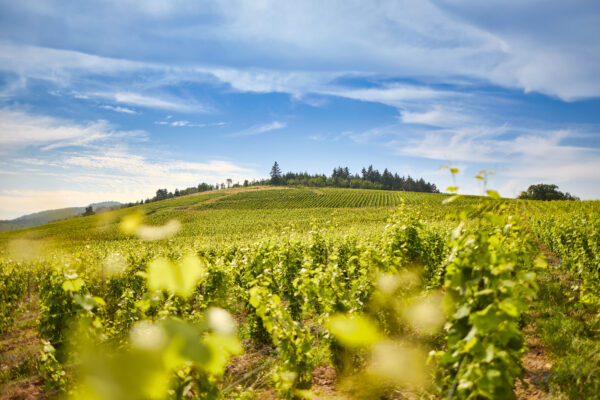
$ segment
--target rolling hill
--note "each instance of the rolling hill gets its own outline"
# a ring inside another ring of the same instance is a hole
[[[4,232],[19,229],[37,226],[52,222],[79,216],[84,212],[86,207],[71,207],[59,209],[43,211],[22,216],[17,219],[0,221],[0,232]],[[108,208],[120,205],[122,203],[111,201],[103,202],[90,204],[94,211],[105,208]]]

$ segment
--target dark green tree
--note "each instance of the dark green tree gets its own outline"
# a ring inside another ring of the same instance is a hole
[[[579,200],[579,198],[568,193],[564,193],[558,190],[558,186],[553,184],[535,184],[537,185],[532,185],[525,191],[520,194],[518,198],[520,199],[537,200],[543,200],[547,201],[552,200]]]
[[[168,197],[168,193],[167,189],[158,189],[156,193],[156,200],[163,200],[167,198]]]
[[[275,161],[273,165],[270,173],[271,179],[270,181],[271,185],[280,185],[283,183],[282,178],[282,173],[280,168],[277,162]]]
[[[90,205],[91,206],[87,206],[84,213],[82,215],[84,216],[88,216],[93,215],[96,213],[93,211],[93,207]]]

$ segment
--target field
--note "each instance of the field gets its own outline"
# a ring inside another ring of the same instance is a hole
[[[332,398],[336,399],[469,398],[595,398],[600,391],[600,202],[535,202],[483,197],[350,189],[249,187],[201,193],[0,234],[0,379],[2,398],[185,399]]]

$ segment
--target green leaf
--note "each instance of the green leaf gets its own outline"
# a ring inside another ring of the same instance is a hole
[[[519,316],[519,311],[518,304],[510,299],[505,299],[505,300],[499,303],[499,308],[510,316],[515,318]]]
[[[148,267],[148,284],[152,290],[165,290],[179,295],[183,297],[187,297],[191,295],[194,289],[206,275],[206,271],[205,267],[199,259],[193,255],[188,255],[181,260],[177,265],[164,258],[157,259],[151,262]]]
[[[458,319],[460,319],[466,317],[470,314],[470,309],[468,305],[464,305],[458,309],[453,315],[453,318]]]
[[[470,321],[477,330],[483,332],[490,332],[494,331],[497,327],[503,320],[502,316],[501,316],[493,305],[491,305],[482,310],[475,313],[470,316]]]
[[[238,339],[233,336],[219,335],[211,334],[204,337],[204,342],[207,346],[210,352],[210,358],[208,362],[202,365],[203,369],[212,374],[218,376],[222,375],[227,365],[228,361],[231,356],[241,354],[243,349]]]
[[[486,193],[488,196],[494,199],[499,199],[501,198],[497,191],[493,190],[487,190]]]
[[[64,281],[62,285],[62,289],[67,292],[78,292],[83,287],[84,283],[83,279],[79,278],[76,279]]]
[[[98,297],[93,297],[89,295],[82,296],[77,294],[76,293],[73,297],[76,303],[80,306],[87,311],[91,311],[96,307],[105,305],[104,300]]]
[[[453,196],[452,196],[443,200],[442,203],[443,205],[451,203],[455,201],[461,197],[463,196],[459,195],[455,195]]]
[[[169,353],[166,360],[171,368],[176,368],[186,361],[190,361],[199,366],[204,364],[210,362],[211,356],[210,350],[201,340],[203,331],[191,324],[175,318],[170,318],[160,322],[168,338],[168,342],[170,346]]]
[[[338,315],[331,318],[328,325],[329,329],[336,338],[345,346],[354,348],[371,346],[380,340],[380,335],[373,323],[364,317],[358,316],[352,318],[342,315]]]

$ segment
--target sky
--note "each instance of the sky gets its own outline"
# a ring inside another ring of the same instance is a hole
[[[158,188],[186,188],[202,182],[215,183],[266,178],[275,160],[283,170],[330,174],[335,166],[348,166],[353,173],[368,165],[433,182],[442,190],[453,184],[450,175],[439,167],[449,164],[462,170],[456,182],[462,193],[479,194],[481,189],[474,177],[481,170],[494,171],[487,186],[513,198],[533,183],[551,183],[583,199],[600,199],[600,3],[596,1],[508,0],[474,1],[458,0],[230,1],[140,0],[66,1],[0,0],[0,220],[37,211],[112,200],[126,202],[152,197]]]

